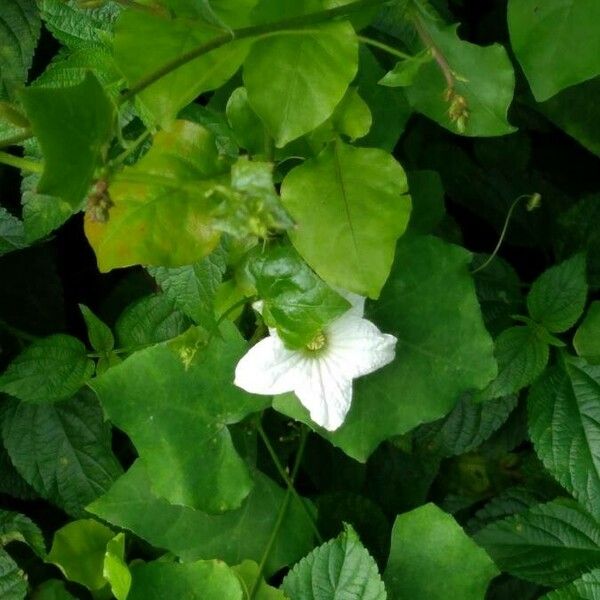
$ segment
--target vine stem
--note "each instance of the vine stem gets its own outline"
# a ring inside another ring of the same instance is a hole
[[[2,151],[0,151],[0,163],[26,171],[37,173],[42,173],[43,169],[43,165],[42,163],[19,157],[13,155]]]
[[[412,20],[415,28],[419,37],[425,46],[429,48],[445,79],[449,91],[454,89],[455,80],[453,72],[445,56],[438,47],[427,29],[421,16],[417,14],[414,14]]]
[[[363,35],[357,35],[357,39],[361,42],[367,45],[370,45],[386,52],[401,59],[406,60],[415,58],[409,54],[403,52],[389,45]]]
[[[128,101],[147,88],[175,70],[198,58],[231,42],[266,35],[276,34],[278,32],[300,27],[326,22],[339,17],[345,17],[358,11],[373,7],[381,6],[388,0],[357,0],[356,2],[309,14],[282,20],[277,22],[245,27],[224,32],[210,41],[195,47],[163,65],[153,72],[141,79],[122,95],[119,101],[121,104]]]
[[[266,564],[278,535],[284,519],[293,494],[288,486],[283,502],[282,501],[274,527],[260,562],[257,577],[253,584],[249,594],[249,600],[254,600],[260,586]],[[300,442],[290,478],[293,485],[301,464],[308,435],[307,429],[303,426],[301,432]]]
[[[313,516],[310,512],[303,498],[299,495],[286,471],[278,457],[273,446],[264,429],[260,420],[257,425],[257,430],[278,472],[286,484],[288,489],[294,496],[302,508],[311,525],[316,538],[320,544],[323,543],[322,537],[314,520]]]

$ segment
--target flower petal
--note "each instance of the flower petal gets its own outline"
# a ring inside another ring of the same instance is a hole
[[[329,431],[333,431],[341,426],[350,408],[352,397],[352,381],[342,375],[342,371],[335,360],[330,360],[324,357],[306,359],[306,376],[299,381],[294,390],[301,403],[309,410],[311,418],[314,422]]]
[[[262,340],[255,345],[241,358],[236,367],[234,384],[251,393],[268,395],[285,393],[293,390],[299,377],[303,377],[302,364],[304,357],[300,353],[288,350],[278,336],[272,335]]]
[[[395,349],[397,338],[388,334],[383,334],[372,322],[347,313],[330,325],[326,331],[328,347],[327,355],[335,359],[347,377],[354,378],[368,374],[392,362],[395,356]]]

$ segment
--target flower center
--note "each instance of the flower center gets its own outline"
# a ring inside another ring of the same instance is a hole
[[[313,339],[306,345],[306,349],[312,352],[320,351],[325,346],[327,341],[326,337],[322,331],[319,331]]]

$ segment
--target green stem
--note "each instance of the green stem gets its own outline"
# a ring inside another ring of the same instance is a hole
[[[423,44],[430,49],[432,55],[443,75],[447,85],[448,90],[454,90],[455,78],[453,72],[445,56],[438,47],[427,29],[423,18],[414,12],[412,21],[417,32]]]
[[[358,11],[371,7],[381,6],[388,0],[359,0],[353,3],[306,15],[294,17],[277,22],[251,26],[225,32],[206,43],[200,45],[170,61],[140,80],[121,96],[120,103],[126,102],[153,84],[173,71],[202,56],[231,42],[270,34],[295,28],[302,28],[306,26],[326,22],[339,17],[346,17]]]
[[[120,154],[112,160],[110,161],[109,166],[113,168],[122,165],[127,158],[134,152],[151,136],[151,132],[147,130],[141,135],[130,143],[121,154]]]
[[[316,538],[320,544],[324,543],[314,519],[305,502],[304,498],[301,497],[296,490],[293,483],[290,478],[278,457],[273,446],[264,429],[261,422],[259,421],[257,426],[257,430],[279,474],[286,484],[287,487],[294,496],[302,508],[306,516],[310,523]]]
[[[253,584],[249,594],[249,600],[254,600],[260,586],[266,564],[283,523],[286,513],[292,497],[292,493],[288,487],[283,501],[280,507],[276,522],[260,562],[257,577]],[[290,478],[293,485],[302,461],[308,433],[307,429],[304,426],[301,431],[301,436],[298,450]]]
[[[16,338],[22,341],[33,342],[40,338],[36,336],[28,333],[22,330],[11,325],[0,319],[0,329],[2,329]]]
[[[17,168],[21,170],[37,173],[41,173],[43,170],[43,164],[39,162],[15,156],[6,152],[0,151],[0,163]]]
[[[392,55],[404,60],[413,59],[413,56],[403,52],[389,45],[368,37],[360,35],[357,35],[357,39],[364,44],[372,46],[384,51]]]
[[[32,132],[29,130],[25,130],[20,134],[10,137],[0,141],[0,149],[8,147],[19,144],[29,139],[33,136]]]

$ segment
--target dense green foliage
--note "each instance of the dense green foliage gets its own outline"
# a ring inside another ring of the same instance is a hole
[[[197,600],[600,600],[600,49],[600,2],[592,0],[0,0],[0,599]]]

